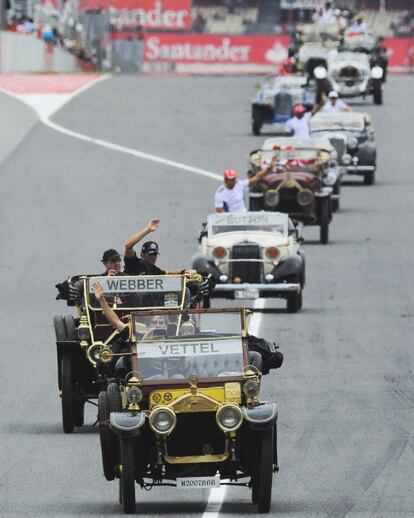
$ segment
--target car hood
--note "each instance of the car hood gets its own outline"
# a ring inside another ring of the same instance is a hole
[[[206,240],[206,246],[213,247],[221,246],[225,248],[229,248],[235,245],[245,242],[256,244],[261,247],[276,246],[287,246],[289,243],[288,237],[283,235],[252,232],[245,231],[247,232],[235,232],[219,234],[211,238]]]

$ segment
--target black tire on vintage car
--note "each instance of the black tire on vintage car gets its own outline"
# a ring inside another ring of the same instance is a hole
[[[334,184],[333,189],[333,194],[339,197],[337,198],[333,198],[332,201],[332,211],[335,212],[339,210],[340,206],[340,197],[339,199],[340,193],[340,181],[338,178],[338,181]]]
[[[373,98],[374,104],[378,105],[382,105],[383,103],[383,98],[382,91],[381,80],[378,80],[373,82]]]
[[[108,384],[107,390],[109,409],[110,412],[118,412],[122,411],[122,401],[119,386],[116,382],[112,382]]]
[[[62,419],[63,429],[65,433],[72,433],[74,428],[75,420],[74,401],[75,397],[72,374],[72,360],[69,354],[64,354],[61,359],[61,395]]]
[[[100,442],[104,475],[107,481],[114,480],[115,476],[116,456],[116,444],[117,438],[111,431],[109,427],[110,412],[108,395],[106,391],[100,391],[98,398],[98,417]]]
[[[302,297],[301,290],[298,294],[298,292],[294,292],[288,293],[287,298],[287,309],[288,313],[296,313],[301,307],[301,301]]]
[[[262,127],[262,125],[261,123],[257,121],[253,121],[252,124],[252,131],[253,135],[258,136],[260,135]]]
[[[363,180],[364,185],[373,185],[375,182],[375,172],[365,173]]]
[[[329,233],[330,211],[330,202],[329,198],[321,198],[320,201],[319,225],[320,227],[320,242],[323,244],[327,244],[329,240]]]
[[[259,513],[267,513],[270,509],[272,492],[273,470],[273,458],[274,440],[273,436],[274,430],[271,428],[261,432],[258,438],[261,442],[259,448],[258,462],[253,472],[251,481],[252,489],[252,501],[257,505]]]
[[[120,449],[121,463],[120,478],[119,482],[120,486],[120,497],[122,508],[125,514],[134,514],[136,505],[135,496],[135,471],[134,448],[134,443],[132,438],[123,438],[120,442]]]

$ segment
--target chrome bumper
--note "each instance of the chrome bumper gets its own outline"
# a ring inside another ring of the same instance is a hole
[[[346,173],[349,174],[357,174],[374,172],[376,168],[375,167],[375,166],[354,165],[350,165],[346,167]]]
[[[298,283],[268,283],[270,284],[262,283],[243,283],[239,284],[233,283],[226,284],[217,284],[214,289],[213,294],[218,291],[222,292],[245,291],[247,292],[255,290],[263,291],[286,292],[295,292],[299,293],[301,289],[301,285]]]

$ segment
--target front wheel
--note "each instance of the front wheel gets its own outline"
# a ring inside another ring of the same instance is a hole
[[[321,199],[320,216],[319,220],[320,230],[320,242],[323,244],[327,244],[329,240],[329,232],[330,212],[329,199]]]
[[[74,390],[72,376],[72,359],[68,354],[62,356],[61,361],[61,394],[62,416],[63,429],[65,433],[72,433],[74,428]]]
[[[114,480],[115,476],[116,456],[116,436],[111,431],[109,427],[110,413],[108,395],[106,391],[100,391],[98,398],[98,414],[99,430],[103,469],[105,478],[109,481]]]
[[[274,445],[273,432],[274,434],[273,428],[262,431],[261,438],[261,444],[260,444],[258,464],[252,477],[252,500],[257,506],[259,513],[268,513],[270,509],[272,492],[273,470],[273,449]]]
[[[260,135],[262,127],[262,124],[256,121],[253,121],[252,126],[252,131],[253,135],[258,136]]]
[[[299,293],[297,292],[288,293],[287,300],[287,309],[288,313],[296,313],[301,307],[301,290]]]
[[[373,172],[364,175],[364,185],[373,185],[375,181],[375,172]]]
[[[135,474],[134,451],[134,446],[133,439],[121,439],[121,463],[120,478],[119,482],[120,486],[120,498],[123,510],[125,514],[134,514],[136,505],[135,496]]]
[[[373,98],[374,104],[378,105],[382,105],[383,103],[383,97],[382,92],[381,83],[374,85],[373,96]]]

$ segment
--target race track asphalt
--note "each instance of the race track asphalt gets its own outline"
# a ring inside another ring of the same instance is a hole
[[[341,210],[334,218],[329,246],[318,245],[316,228],[306,228],[307,279],[303,312],[287,315],[282,302],[267,303],[275,311],[263,313],[259,334],[278,342],[285,355],[284,366],[264,379],[264,396],[279,403],[279,473],[274,479],[272,514],[282,517],[414,517],[413,467],[414,463],[414,395],[412,338],[414,334],[413,260],[414,254],[412,140],[414,110],[412,77],[391,77],[385,88],[385,106],[351,103],[372,115],[378,143],[378,182],[370,188],[353,181],[342,189]],[[121,251],[125,238],[145,226],[148,218],[159,217],[160,264],[168,268],[189,266],[201,222],[212,209],[212,196],[219,182],[165,165],[153,163],[65,136],[34,122],[31,110],[1,93],[2,124],[0,232],[1,340],[0,382],[0,516],[95,516],[120,515],[117,484],[104,481],[96,428],[87,427],[67,436],[61,430],[52,316],[71,311],[55,299],[54,285],[70,274],[99,271],[102,251],[113,246]],[[249,135],[249,100],[258,78],[162,78],[117,76],[100,83],[75,98],[52,118],[58,124],[82,133],[218,173],[231,166],[244,175],[247,153],[260,146],[263,139]],[[201,516],[205,511],[209,492],[160,488],[149,492],[137,491],[137,512],[144,516]],[[230,518],[254,513],[247,488],[227,489],[220,513]],[[94,420],[94,408],[88,412],[88,423]]]

